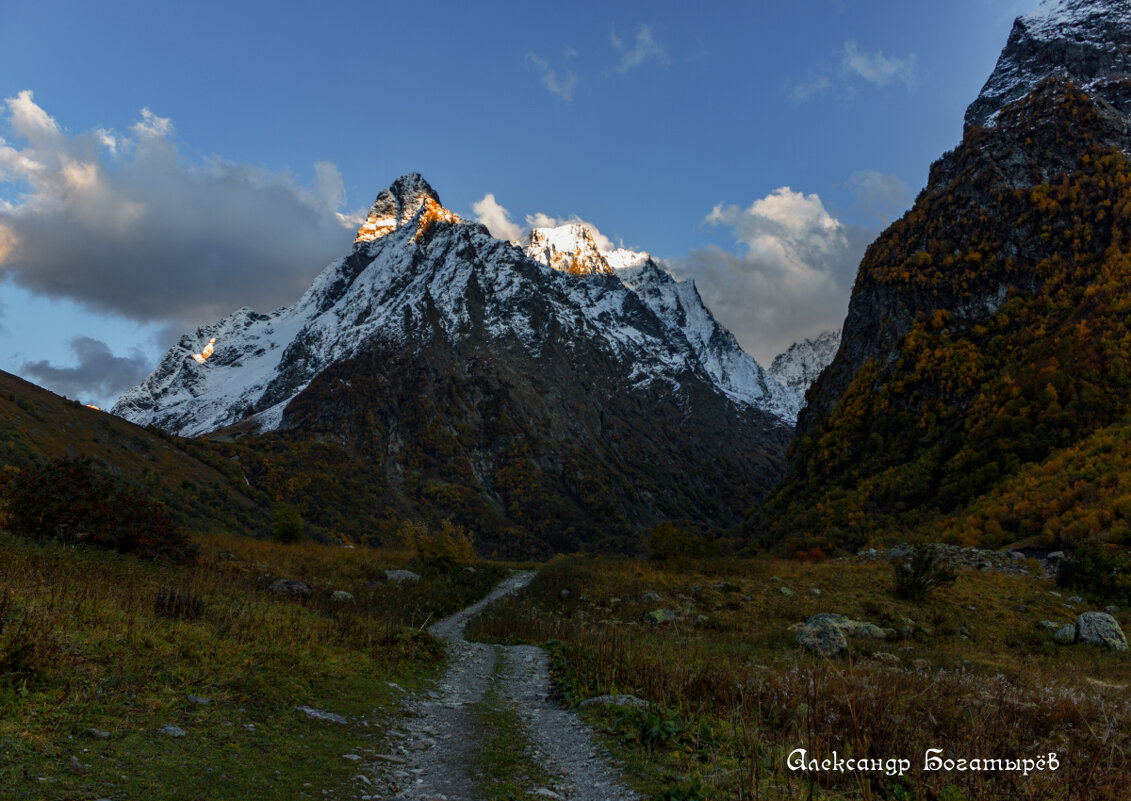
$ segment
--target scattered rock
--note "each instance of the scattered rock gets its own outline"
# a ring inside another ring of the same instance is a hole
[[[1109,614],[1114,614],[1119,612],[1119,607],[1115,605],[1109,605],[1104,608],[1106,612],[1111,613]]]
[[[296,706],[295,709],[306,714],[308,718],[314,719],[325,720],[342,724],[349,723],[345,717],[338,714],[306,706]]]
[[[664,625],[673,623],[678,620],[678,613],[672,610],[664,609],[656,609],[645,614],[645,620],[653,625]]]
[[[1060,593],[1056,591],[1049,591],[1049,595],[1059,598],[1062,597],[1061,593]]]
[[[1078,616],[1076,622],[1076,641],[1086,643],[1104,646],[1110,649],[1122,652],[1128,652],[1128,644],[1124,633],[1116,620],[1109,614],[1105,612],[1085,612]]]
[[[700,625],[707,624],[709,620],[708,616],[702,614],[698,614],[695,619],[696,623]]]
[[[361,760],[361,756],[354,754],[346,754],[341,757],[353,761],[357,761]]]
[[[872,654],[873,659],[882,663],[890,665],[897,665],[901,662],[898,656],[889,652],[878,651]]]
[[[809,590],[811,594],[816,597],[821,597],[822,593],[820,589],[814,587]]]
[[[1060,644],[1071,644],[1075,642],[1076,638],[1076,627],[1072,624],[1065,624],[1053,634],[1053,639]]]
[[[1065,554],[1061,551],[1057,551],[1047,554],[1046,560],[1050,563],[1054,563],[1058,562],[1064,558]]]
[[[311,588],[303,582],[291,579],[284,579],[280,578],[273,582],[269,587],[270,591],[280,595],[294,597],[309,597],[313,594]]]
[[[1048,620],[1042,620],[1038,622],[1037,627],[1048,632],[1055,632],[1059,630],[1060,626],[1055,622]]]
[[[1082,603],[1084,599],[1081,596],[1075,595],[1068,598],[1068,603],[1073,604],[1077,604]]]
[[[72,774],[80,775],[86,773],[90,766],[86,764],[81,763],[76,756],[72,755],[70,758],[68,769]]]
[[[661,602],[663,599],[659,594],[653,591],[647,591],[641,595],[641,600],[645,602]]]
[[[570,596],[570,590],[563,588],[559,593],[559,600],[565,602]]]
[[[629,694],[607,694],[589,698],[584,700],[578,704],[578,708],[584,708],[592,706],[625,706],[643,709],[647,708],[650,704],[646,701]]]
[[[867,622],[850,621],[857,624],[852,632],[853,636],[865,636],[880,639],[886,639],[888,636],[888,631],[874,624]]]
[[[109,739],[111,735],[109,731],[102,730],[95,728],[89,728],[88,733],[93,737],[99,739]]]
[[[551,799],[564,799],[565,797],[547,788],[539,787],[529,793],[535,796]]]
[[[179,727],[173,724],[166,724],[158,729],[158,731],[172,737],[182,737],[186,736],[186,731]]]
[[[415,582],[420,580],[420,576],[412,571],[396,569],[392,570],[388,569],[385,572],[386,579],[397,583],[404,582]]]
[[[1030,575],[1024,555],[1011,552],[981,549],[944,544],[935,544],[941,554],[954,568],[968,568],[1017,575]],[[889,561],[895,559],[904,559],[912,554],[912,545],[901,544],[888,549],[871,548],[857,552],[855,559],[868,562]]]
[[[330,598],[331,601],[339,603],[353,601],[354,597],[352,593],[342,590],[336,590],[331,593]]]
[[[211,701],[210,699],[205,697],[190,694],[186,697],[188,701],[193,704],[204,706],[210,705]]]
[[[790,588],[783,586],[779,588],[780,594],[787,597],[794,597],[794,592]]]
[[[1015,606],[1015,611],[1021,612],[1023,613],[1028,612],[1028,608],[1026,604],[1022,603]]]

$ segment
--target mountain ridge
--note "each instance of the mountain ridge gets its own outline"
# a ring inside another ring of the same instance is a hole
[[[183,337],[142,384],[123,395],[113,410],[127,418],[194,436],[228,439],[254,484],[353,535],[364,535],[362,523],[417,515],[436,523],[448,518],[481,534],[481,548],[521,555],[614,542],[631,551],[636,533],[661,520],[679,518],[718,527],[737,522],[739,511],[769,490],[781,474],[792,423],[791,395],[777,385],[714,319],[691,283],[677,282],[646,254],[600,251],[584,228],[551,231],[557,245],[535,257],[441,207],[436,192],[418,174],[409,174],[378,195],[351,254],[328,265],[295,305],[264,315],[247,309]],[[350,492],[362,500],[352,523],[335,470],[366,478]],[[573,274],[545,263],[556,259],[568,269],[579,251],[594,264]],[[203,363],[190,358],[211,337],[217,340],[213,354]],[[319,463],[330,476],[310,475]]]

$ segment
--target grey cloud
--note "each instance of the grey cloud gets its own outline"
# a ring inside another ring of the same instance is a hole
[[[110,398],[139,383],[150,370],[149,361],[142,353],[135,351],[128,357],[114,356],[106,343],[89,337],[79,336],[72,339],[70,346],[79,363],[77,367],[56,367],[45,360],[23,363],[20,372],[55,392],[75,398]]]
[[[193,325],[219,318],[244,305],[266,312],[294,302],[326,263],[348,251],[351,243],[350,219],[337,211],[344,194],[336,167],[319,162],[313,189],[301,187],[285,176],[215,158],[198,165],[188,164],[169,137],[173,124],[145,109],[129,135],[115,135],[101,128],[88,134],[67,135],[25,92],[8,100],[11,128],[27,142],[21,149],[0,140],[0,183],[29,185],[32,189],[14,203],[0,204],[0,274],[35,293],[74,299],[94,309],[137,319]]]
[[[854,192],[855,196],[851,211],[859,218],[863,218],[881,225],[885,225],[908,208],[912,198],[907,184],[896,176],[872,170],[854,172],[848,181],[848,185]]]

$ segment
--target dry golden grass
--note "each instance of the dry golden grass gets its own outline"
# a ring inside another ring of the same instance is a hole
[[[557,666],[561,692],[568,702],[605,693],[631,693],[652,703],[649,713],[612,709],[598,716],[606,730],[633,747],[644,788],[654,792],[674,784],[688,797],[732,799],[817,797],[957,799],[1124,799],[1131,782],[1131,692],[1131,659],[1088,646],[1057,646],[1035,624],[1042,619],[1071,623],[1077,613],[1064,608],[1051,581],[964,570],[957,583],[916,604],[894,598],[889,565],[852,562],[731,561],[666,570],[642,561],[562,559],[548,564],[526,595],[492,608],[471,627],[480,637],[559,642]],[[835,612],[897,630],[909,625],[912,633],[890,640],[851,638],[852,658],[828,661],[799,651],[790,628],[817,612]],[[807,776],[787,769],[785,756],[796,747],[815,753],[911,759],[913,770],[903,777],[823,773]],[[922,772],[927,748],[941,748],[951,758],[1027,758],[1056,752],[1061,767],[1054,773]],[[679,612],[675,625],[652,626],[642,616],[656,607]],[[645,592],[658,592],[662,602],[643,602]]]

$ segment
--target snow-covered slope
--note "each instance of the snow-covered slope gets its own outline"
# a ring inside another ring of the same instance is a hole
[[[1126,0],[1046,0],[1032,13],[1016,20],[1007,42],[991,75],[975,101],[966,111],[965,124],[967,128],[977,125],[994,125],[999,111],[1006,105],[1025,96],[1046,78],[1055,76],[1067,78],[1090,94],[1103,98],[1113,111],[1131,119],[1131,97],[1126,80],[1131,73],[1131,4]]]
[[[576,274],[613,274],[628,288],[663,322],[669,337],[676,341],[687,340],[696,358],[718,388],[734,401],[768,411],[791,424],[795,421],[803,396],[786,389],[766,373],[756,361],[743,350],[732,334],[718,323],[703,302],[693,282],[677,280],[655,262],[648,253],[620,249],[601,251],[583,225],[568,224],[550,229],[536,229],[523,241],[528,256],[549,266]],[[577,265],[584,265],[584,270],[577,269]]]
[[[840,343],[840,330],[831,330],[822,333],[814,338],[807,338],[790,346],[787,350],[775,357],[768,371],[775,380],[798,395],[804,401],[805,392],[826,366],[832,362]]]
[[[506,347],[520,347],[535,357],[549,336],[601,350],[628,391],[659,387],[678,396],[685,381],[711,385],[733,401],[767,411],[791,422],[797,406],[710,316],[692,285],[677,283],[645,256],[623,252],[611,253],[612,262],[623,268],[615,274],[603,254],[603,268],[575,275],[549,268],[514,246],[491,237],[482,225],[460,220],[442,207],[438,196],[418,174],[404,176],[379,195],[350,255],[328,265],[294,306],[265,315],[246,309],[182,337],[148,378],[122,396],[112,411],[134,422],[155,425],[183,435],[198,435],[251,418],[261,431],[279,427],[285,407],[317,374],[375,342],[407,352],[420,348],[427,337],[439,335],[457,344],[473,329]],[[213,356],[201,364],[191,358],[212,337],[217,339]],[[560,243],[567,233],[552,235]]]

